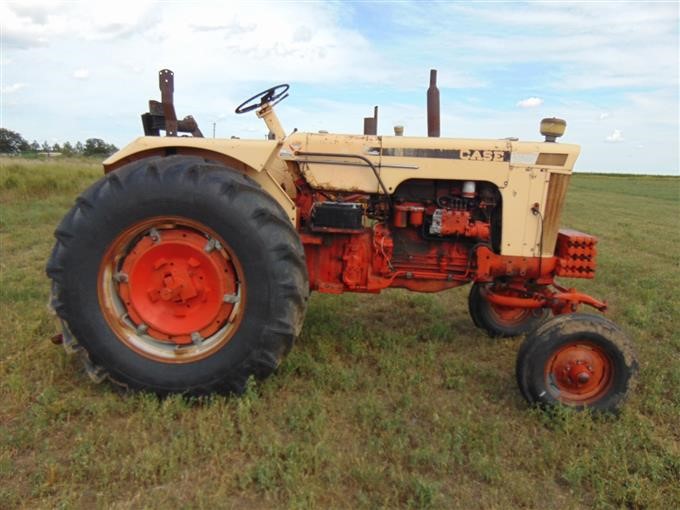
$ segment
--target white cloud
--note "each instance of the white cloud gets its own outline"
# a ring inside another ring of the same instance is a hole
[[[305,26],[300,26],[296,31],[292,39],[296,42],[306,42],[312,40],[312,32],[309,28]]]
[[[151,44],[143,54],[134,54],[133,58],[145,64],[151,61],[160,62],[176,71],[177,75],[203,80],[211,72],[219,76],[225,87],[236,88],[239,82],[251,82],[260,81],[267,84],[292,80],[308,84],[369,83],[384,83],[393,81],[398,73],[396,67],[380,55],[361,31],[343,24],[344,10],[336,3],[300,3],[292,10],[289,3],[247,4],[205,3],[192,4],[190,17],[191,23],[187,25],[187,9],[184,3],[163,4],[161,19],[140,36]]]
[[[534,97],[531,97],[518,101],[516,105],[521,108],[532,108],[537,107],[543,105],[544,101],[542,98]]]
[[[600,112],[599,119],[600,121],[605,120],[610,117],[610,113],[606,112],[602,112],[601,114]]]
[[[50,8],[50,2],[27,1],[20,3],[15,3],[10,7],[19,18],[26,18],[31,23],[39,25],[47,25]]]
[[[411,12],[399,16],[394,22],[403,24],[405,30],[419,31],[427,42],[427,49],[445,47],[455,66],[476,69],[483,67],[539,63],[544,67],[526,76],[526,80],[549,79],[553,87],[566,90],[586,90],[640,86],[665,86],[678,83],[678,6],[671,3],[560,2],[496,4],[492,7],[481,4],[434,3],[426,12],[417,4],[409,4]],[[450,20],[462,18],[475,25],[470,30],[450,32]]]
[[[73,78],[80,80],[85,80],[89,78],[90,76],[90,71],[87,69],[82,68],[75,70],[72,75]]]
[[[0,17],[3,22],[3,43],[9,47],[25,49],[51,45],[61,38],[74,36],[79,39],[88,40],[117,40],[145,30],[152,26],[158,18],[159,9],[154,7],[150,0],[121,0],[114,3],[110,2],[9,2],[0,4]]]
[[[5,86],[0,89],[2,94],[7,95],[15,93],[24,88],[28,86],[24,83],[13,83],[15,84]]]
[[[614,129],[614,130],[611,135],[606,136],[605,141],[613,143],[617,143],[625,141],[624,140],[622,133],[619,129]]]
[[[3,3],[0,3],[0,19],[2,19],[3,41],[3,46],[10,48],[28,48],[46,45],[47,40],[46,35],[46,24],[54,7],[46,4],[42,5],[34,3]]]

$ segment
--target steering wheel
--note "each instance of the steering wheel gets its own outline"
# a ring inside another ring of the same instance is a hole
[[[235,109],[235,114],[241,114],[246,113],[263,106],[268,103],[273,103],[272,106],[273,106],[284,99],[288,96],[287,92],[289,88],[289,84],[280,84],[261,92],[246,100]]]

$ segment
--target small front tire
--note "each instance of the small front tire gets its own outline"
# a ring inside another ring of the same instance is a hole
[[[578,409],[590,409],[600,412],[616,412],[633,388],[638,368],[637,358],[626,335],[611,321],[601,316],[588,314],[570,314],[556,317],[544,324],[526,338],[518,353],[516,368],[517,381],[521,392],[528,402],[546,408],[561,404]]]

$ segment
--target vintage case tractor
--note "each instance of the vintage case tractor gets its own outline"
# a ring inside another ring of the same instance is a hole
[[[638,363],[623,331],[601,315],[576,313],[583,303],[604,312],[606,303],[557,283],[556,278],[594,278],[597,239],[583,232],[559,229],[560,215],[579,146],[555,143],[566,127],[561,119],[544,119],[540,125],[545,142],[440,138],[436,71],[432,71],[428,96],[428,137],[376,136],[377,115],[366,119],[364,135],[285,132],[273,107],[287,96],[288,85],[279,85],[257,94],[236,108],[237,115],[252,111],[265,122],[270,135],[260,140],[204,139],[193,117],[177,120],[173,103],[173,72],[160,71],[161,102],[150,101],[149,112],[142,116],[145,134],[103,162],[106,175],[83,193],[55,231],[56,242],[46,270],[52,281],[52,303],[64,332],[55,339],[82,356],[89,375],[96,381],[107,379],[131,389],[195,395],[213,392],[242,393],[249,376],[265,377],[277,368],[300,332],[310,291],[327,293],[360,292],[377,293],[391,287],[431,293],[470,283],[469,311],[474,324],[494,337],[527,335],[519,351],[515,372],[522,395],[531,403],[613,411],[621,405],[633,382]]]

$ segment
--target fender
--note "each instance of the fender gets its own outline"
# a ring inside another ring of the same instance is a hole
[[[178,155],[196,156],[221,163],[252,178],[281,205],[295,227],[297,220],[297,213],[294,201],[295,195],[295,187],[285,162],[278,158],[279,142],[271,140],[212,139],[193,137],[168,137],[144,136],[138,138],[112,155],[103,162],[104,172],[108,173],[131,162],[150,157]]]

